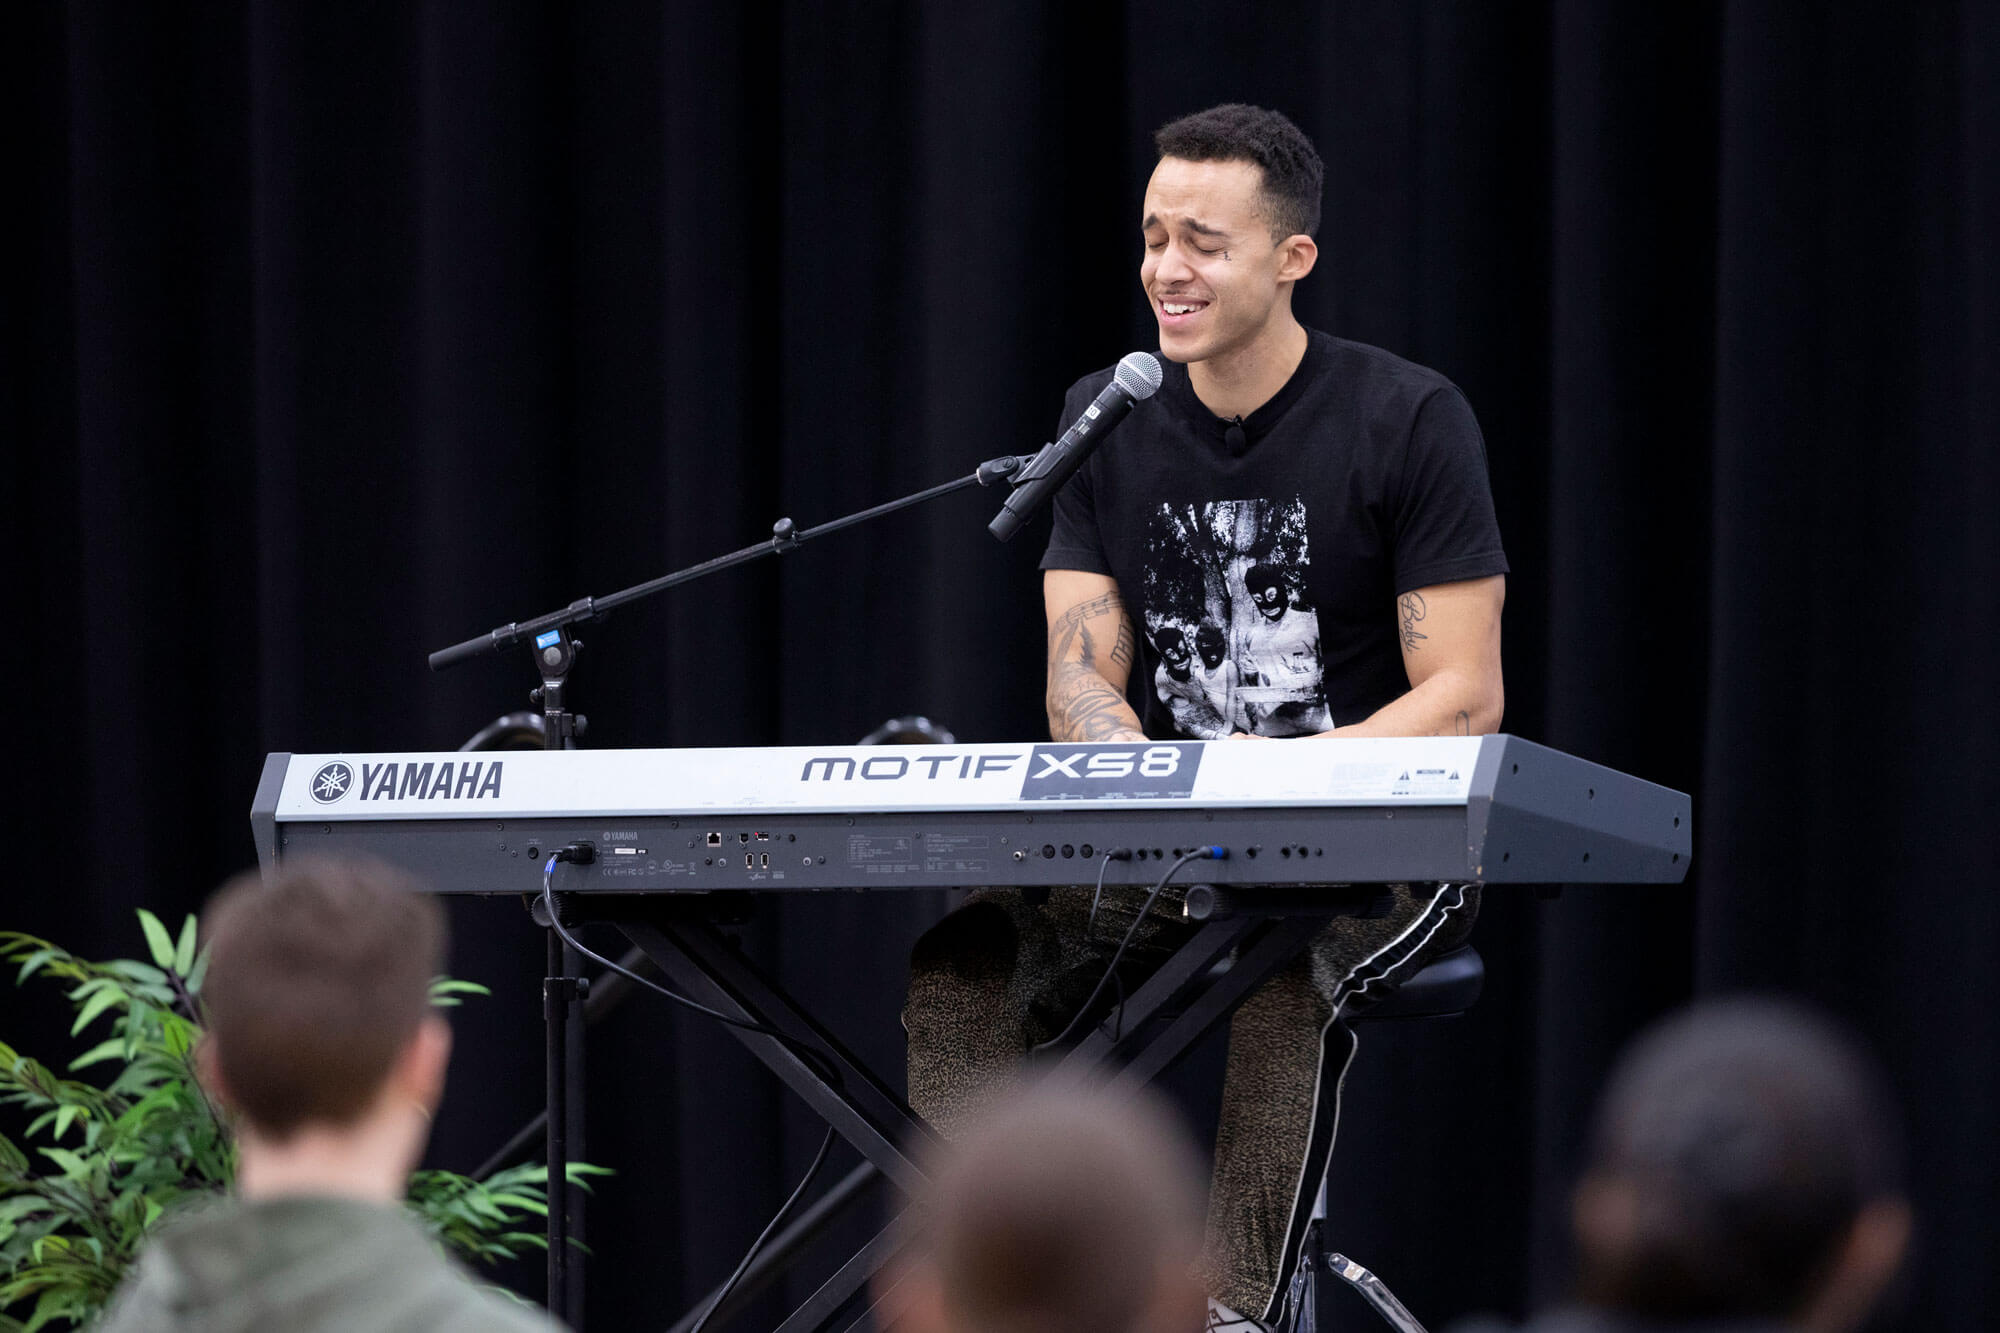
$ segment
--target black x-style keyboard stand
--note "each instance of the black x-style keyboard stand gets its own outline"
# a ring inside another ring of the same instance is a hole
[[[785,1039],[732,1025],[727,1029],[907,1197],[923,1183],[919,1147],[936,1141],[936,1132],[734,945],[697,902],[656,896],[617,904],[579,894],[571,904],[589,918],[615,925],[688,997],[736,1018],[785,1034]],[[1059,1069],[1093,1075],[1102,1069],[1114,1090],[1135,1092],[1162,1074],[1262,983],[1301,951],[1332,915],[1365,913],[1380,900],[1373,890],[1356,889],[1351,896],[1329,889],[1324,903],[1302,913],[1295,893],[1285,904],[1286,915],[1256,914],[1253,895],[1237,892],[1237,914],[1204,923],[1109,1017],[1061,1058]],[[908,1233],[896,1216],[779,1326],[777,1333],[819,1333],[864,1328],[880,1304],[894,1299],[893,1289],[870,1283],[897,1255]],[[708,1299],[672,1328],[689,1329]],[[800,1053],[799,1046],[817,1053],[818,1064]]]

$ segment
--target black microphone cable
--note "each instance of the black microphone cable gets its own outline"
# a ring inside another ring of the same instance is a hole
[[[576,858],[564,854],[572,849],[566,848],[550,856],[545,866],[542,902],[550,923],[564,943],[583,956],[679,1005],[729,1026],[771,1037],[782,1043],[831,1085],[839,1087],[843,1082],[837,1069],[823,1053],[776,1028],[717,1010],[667,988],[591,950],[575,938],[560,921],[553,896],[552,879],[557,862]]]
[[[1118,965],[1136,936],[1137,931],[1161,894],[1179,871],[1192,861],[1204,859],[1224,859],[1227,855],[1227,848],[1211,845],[1193,848],[1181,854],[1154,885],[1120,942],[1103,974],[1091,993],[1060,1034],[1030,1049],[1030,1055],[1037,1055],[1065,1043],[1088,1014],[1100,995],[1116,975]],[[1105,862],[1115,858],[1107,852]]]
[[[567,847],[552,854],[545,865],[542,903],[551,925],[563,942],[581,955],[678,1004],[730,1026],[767,1035],[783,1043],[835,1087],[841,1084],[839,1073],[822,1054],[780,1030],[716,1010],[658,984],[585,947],[560,922],[553,894],[553,874],[558,863],[567,859],[582,863],[592,855],[587,848]],[[823,1166],[834,1139],[835,1130],[830,1124],[808,1171],[754,1241],[689,1333],[699,1333],[725,1301],[775,1230],[796,1205]]]
[[[834,1139],[834,1129],[830,1124],[816,1154],[803,1178],[752,1243],[735,1269],[721,1286],[713,1300],[690,1329],[689,1333],[701,1333],[717,1310],[721,1308],[769,1238],[796,1205],[823,1165]]]
[[[1085,936],[1087,940],[1094,940],[1094,925],[1101,901],[1106,873],[1109,864],[1114,860],[1125,861],[1132,859],[1133,853],[1131,848],[1117,847],[1105,850],[1101,859],[1091,906],[1086,925]]]

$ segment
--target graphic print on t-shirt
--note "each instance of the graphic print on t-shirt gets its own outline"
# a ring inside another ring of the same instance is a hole
[[[1307,590],[1308,532],[1305,503],[1297,496],[1289,500],[1254,499],[1160,506],[1150,520],[1141,588],[1145,630],[1160,659],[1152,685],[1181,732],[1197,738],[1218,738],[1240,731],[1267,736],[1294,736],[1326,730],[1332,725],[1324,691],[1318,617]]]

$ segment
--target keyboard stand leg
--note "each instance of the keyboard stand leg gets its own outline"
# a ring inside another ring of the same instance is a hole
[[[907,1195],[924,1182],[913,1153],[916,1145],[935,1142],[935,1133],[834,1037],[812,1019],[707,920],[669,905],[654,904],[644,916],[613,917],[624,934],[688,997],[737,1018],[785,1034],[785,1039],[733,1026],[727,1030]],[[845,1313],[871,1309],[870,1281],[901,1249],[904,1233],[893,1223],[853,1257],[780,1327],[787,1333],[832,1329]]]
[[[1152,972],[1119,1009],[1087,1034],[1062,1058],[1060,1066],[1068,1073],[1091,1069],[1111,1059],[1154,1023],[1158,1015],[1203,992],[1214,968],[1258,933],[1263,923],[1255,919],[1238,917],[1208,922]],[[1122,1033],[1114,1043],[1112,1032],[1114,1024]]]
[[[924,1182],[912,1152],[917,1145],[935,1142],[935,1134],[905,1104],[706,920],[670,910],[617,921],[624,933],[689,997],[729,1015],[784,1034],[787,1040],[733,1026],[727,1029],[899,1188],[909,1193]]]
[[[879,1307],[894,1305],[894,1289],[872,1286],[873,1279],[901,1253],[909,1237],[905,1217],[896,1217],[780,1325],[776,1333],[816,1333],[837,1328],[848,1329],[867,1325],[869,1315]]]
[[[1127,1001],[1063,1057],[1057,1067],[1069,1074],[1110,1067],[1116,1090],[1138,1090],[1158,1077],[1246,998],[1248,994],[1301,951],[1326,923],[1323,915],[1289,917],[1232,917],[1208,922],[1149,976]],[[1234,963],[1218,977],[1215,966],[1234,953]]]
[[[741,1307],[749,1303],[794,1262],[800,1249],[823,1233],[828,1224],[860,1199],[874,1194],[872,1188],[882,1177],[872,1162],[863,1161],[798,1215],[796,1219],[764,1245],[722,1305],[717,1308],[712,1326],[721,1330]],[[667,1333],[688,1333],[719,1294],[719,1287],[704,1295]]]
[[[1219,1023],[1227,1018],[1257,987],[1295,958],[1326,925],[1323,916],[1304,916],[1266,920],[1243,945],[1230,969],[1201,988],[1187,1005],[1154,1032],[1136,1030],[1118,1043],[1111,1057],[1118,1067],[1112,1086],[1122,1092],[1136,1092],[1158,1078]]]

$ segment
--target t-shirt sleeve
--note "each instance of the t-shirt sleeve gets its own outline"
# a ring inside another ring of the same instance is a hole
[[[1095,509],[1093,458],[1080,467],[1057,493],[1052,507],[1053,521],[1049,543],[1039,567],[1044,570],[1071,570],[1106,575],[1113,573],[1105,555]],[[1063,417],[1057,431],[1067,430],[1088,404],[1087,385],[1081,382],[1066,395]]]
[[[1440,583],[1479,578],[1508,572],[1491,494],[1483,438],[1469,404],[1457,389],[1447,386],[1433,392],[1418,406],[1395,497],[1394,578],[1396,594]]]

